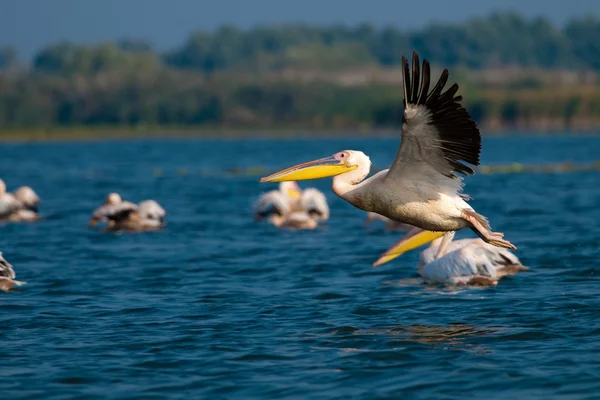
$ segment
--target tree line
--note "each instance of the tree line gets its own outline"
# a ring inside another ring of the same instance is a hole
[[[479,121],[509,126],[553,120],[568,127],[575,123],[593,125],[599,102],[595,91],[587,84],[552,89],[552,84],[532,78],[516,87],[489,88],[484,83],[469,79],[469,72],[512,67],[576,71],[596,71],[600,69],[600,20],[594,17],[573,19],[560,29],[543,18],[527,19],[515,13],[495,13],[486,17],[455,24],[435,24],[419,30],[406,32],[394,27],[375,28],[367,23],[357,26],[306,26],[302,25],[259,27],[243,31],[227,25],[213,32],[193,32],[180,47],[161,53],[144,40],[129,40],[91,45],[60,42],[41,49],[27,66],[20,65],[16,50],[9,47],[0,48],[0,127],[72,126],[89,125],[163,126],[302,127],[312,128],[397,126],[400,119],[401,91],[397,83],[376,82],[348,84],[327,78],[349,70],[392,70],[414,49],[437,66],[456,67],[462,87],[467,91],[470,110]],[[290,71],[305,71],[305,75],[286,75]],[[306,81],[306,74],[318,77]]]

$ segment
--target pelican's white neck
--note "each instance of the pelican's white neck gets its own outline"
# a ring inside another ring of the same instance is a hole
[[[350,154],[349,159],[346,161],[348,165],[356,165],[357,168],[348,172],[333,177],[332,190],[340,197],[345,198],[346,193],[359,188],[366,182],[364,180],[369,173],[370,172],[371,162],[368,156],[361,152],[355,151],[348,151]]]

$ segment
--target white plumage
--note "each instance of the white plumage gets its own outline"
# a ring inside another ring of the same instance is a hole
[[[437,259],[434,259],[438,248],[434,245],[421,253],[421,262],[420,273],[424,280],[430,283],[453,284],[496,285],[499,279],[505,276],[514,274],[527,269],[514,254],[508,250],[489,245],[480,239],[464,239],[451,243],[448,253]]]
[[[329,220],[330,212],[325,195],[320,191],[314,188],[308,188],[303,190],[300,201],[301,210],[306,212],[310,216],[317,221],[324,221]]]

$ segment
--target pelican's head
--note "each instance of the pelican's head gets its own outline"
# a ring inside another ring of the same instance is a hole
[[[359,181],[363,179],[367,175],[371,165],[370,159],[363,152],[351,150],[345,150],[335,154],[332,156],[301,164],[286,169],[266,177],[261,178],[259,182],[277,182],[316,179],[330,177],[347,173],[357,169],[368,171],[360,177]]]
[[[0,195],[4,195],[6,192],[6,187],[5,183],[1,178],[0,181]]]
[[[104,202],[105,205],[113,205],[118,204],[122,202],[122,200],[121,196],[117,193],[113,192],[113,193],[108,194]]]
[[[435,232],[419,229],[421,228],[414,228],[409,233],[385,252],[380,257],[373,265],[375,267],[381,265],[390,261],[409,251],[424,245],[428,243],[433,242],[442,237],[446,232]]]
[[[301,190],[298,184],[294,181],[286,181],[280,183],[279,188],[280,192],[281,192],[289,197],[293,199],[300,199],[301,195]]]

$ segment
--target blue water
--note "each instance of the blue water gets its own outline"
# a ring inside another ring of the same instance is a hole
[[[27,183],[43,198],[41,223],[1,225],[0,249],[27,285],[16,291],[0,294],[0,398],[5,399],[70,399],[313,398],[326,399],[367,398],[503,399],[541,398],[600,398],[600,206],[600,172],[477,175],[466,180],[466,192],[475,197],[470,203],[519,248],[517,254],[531,270],[501,281],[496,288],[454,290],[422,286],[417,280],[417,252],[375,269],[369,265],[402,234],[362,226],[364,214],[333,195],[329,179],[307,183],[326,192],[332,211],[332,220],[316,231],[288,232],[252,222],[249,209],[258,194],[275,186],[257,183],[263,174],[344,149],[361,149],[370,155],[376,167],[386,167],[395,155],[397,139],[345,139],[212,141],[195,140],[0,144],[0,175],[11,189]],[[493,138],[485,141],[482,164],[577,162],[600,161],[600,138]],[[128,200],[156,199],[169,211],[167,228],[159,232],[136,234],[104,234],[86,228],[89,215],[109,191],[118,191]]]

